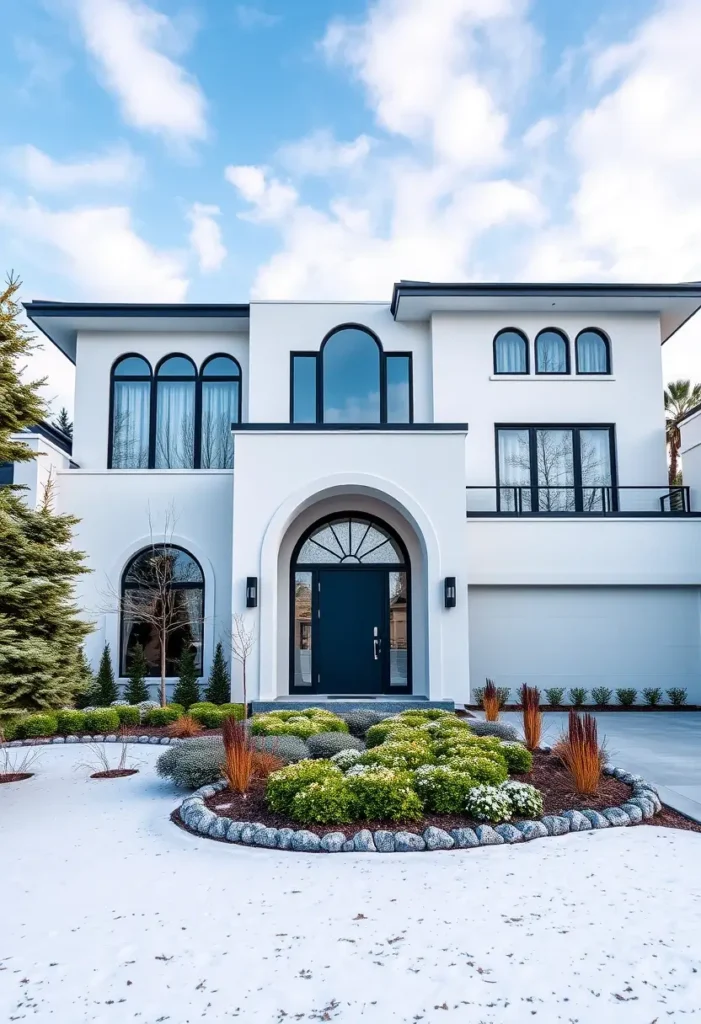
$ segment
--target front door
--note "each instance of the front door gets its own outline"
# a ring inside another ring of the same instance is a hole
[[[318,613],[314,623],[316,691],[321,693],[357,695],[381,693],[388,646],[386,636],[387,572],[366,569],[332,569],[318,571]]]

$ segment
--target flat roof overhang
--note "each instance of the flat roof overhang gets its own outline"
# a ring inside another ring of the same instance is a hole
[[[438,283],[405,281],[394,284],[391,309],[394,319],[401,322],[428,321],[434,312],[502,312],[506,313],[541,312],[548,310],[597,314],[606,313],[656,313],[660,316],[662,343],[666,341],[701,308],[701,282],[674,284],[589,284],[545,283],[524,284],[478,283]]]
[[[68,303],[44,301],[35,301],[23,304],[29,320],[75,364],[77,335],[79,331],[112,331],[116,330],[177,333],[192,332],[224,333],[246,331],[249,326],[249,304],[132,304]]]

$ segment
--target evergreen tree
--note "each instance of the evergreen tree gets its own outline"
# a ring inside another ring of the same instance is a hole
[[[179,679],[173,694],[173,702],[181,705],[187,710],[190,705],[199,701],[200,697],[197,671],[195,665],[194,651],[188,646],[183,649],[179,664]]]
[[[94,674],[88,661],[83,648],[81,648],[80,657],[80,673],[82,681],[82,689],[76,694],[75,701],[75,706],[79,709],[89,706],[96,706],[98,698],[96,679]]]
[[[222,643],[218,642],[216,647],[205,696],[207,701],[217,704],[229,703],[231,697],[230,675],[228,665],[224,657]]]
[[[0,713],[70,706],[85,684],[82,656],[82,642],[92,627],[81,619],[74,601],[74,582],[86,570],[83,554],[70,549],[73,530],[78,521],[72,516],[54,515],[52,508],[52,486],[49,482],[39,509],[28,508],[22,487],[11,486],[0,488]],[[11,275],[4,290],[0,289],[0,462],[27,462],[35,455],[24,442],[11,437],[41,420],[47,413],[38,393],[43,381],[22,381],[18,366],[32,348],[31,337],[20,318],[21,310],[16,298],[20,282]]]
[[[135,645],[130,658],[128,669],[129,682],[125,690],[124,698],[132,705],[149,700],[149,694],[145,679],[148,668],[145,658],[143,646],[139,643]]]
[[[96,699],[95,704],[98,706],[108,706],[113,702],[119,699],[118,689],[115,680],[112,664],[110,646],[107,642],[104,647],[99,666],[95,684]]]
[[[73,434],[73,424],[69,417],[68,410],[64,407],[62,407],[57,418],[54,420],[53,425],[69,437],[72,438]]]

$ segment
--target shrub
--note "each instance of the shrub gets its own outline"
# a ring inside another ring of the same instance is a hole
[[[156,701],[146,700],[144,701],[138,702],[137,707],[138,706],[140,714],[141,722],[145,722],[148,712],[153,709],[162,706]]]
[[[330,758],[331,762],[345,772],[357,763],[361,755],[360,750],[349,748],[341,750]]]
[[[593,687],[591,693],[593,702],[597,705],[602,706],[608,705],[610,703],[612,695],[612,690],[603,686]]]
[[[309,758],[310,754],[306,743],[298,737],[292,736],[251,736],[251,742],[254,750],[273,754],[286,764],[295,763]]]
[[[467,813],[477,819],[494,823],[502,821],[508,821],[512,815],[511,801],[507,793],[503,791],[501,787],[492,785],[479,785],[469,790],[466,797],[465,806]]]
[[[627,707],[633,705],[637,698],[637,690],[633,688],[620,688],[616,690],[616,696],[620,704]]]
[[[297,793],[312,783],[321,782],[328,779],[338,779],[343,778],[342,771],[328,761],[314,760],[304,760],[273,773],[268,778],[266,789],[266,801],[271,811],[282,814],[292,814],[293,801]]]
[[[484,687],[476,687],[472,689],[471,694],[474,700],[474,702],[478,707],[482,707],[485,689]]]
[[[140,708],[128,705],[119,705],[114,707],[119,719],[120,725],[125,726],[138,726],[140,723]]]
[[[468,773],[477,783],[494,786],[498,786],[508,778],[508,771],[503,758],[501,763],[488,757],[474,755],[476,756],[462,756],[449,759],[446,764],[457,771]]]
[[[674,687],[667,690],[667,695],[670,702],[673,706],[683,706],[687,700],[687,689],[679,687]]]
[[[302,739],[307,739],[312,735],[324,732],[338,732],[347,733],[348,729],[347,725],[342,719],[330,712],[313,708],[304,709],[299,712],[271,712],[254,716],[251,720],[251,731],[253,735],[288,735],[297,736]]]
[[[178,672],[179,678],[173,692],[173,702],[181,705],[187,711],[191,705],[200,702],[200,697],[198,679],[198,674],[195,664],[195,653],[191,646],[186,646],[183,650],[179,661]]]
[[[159,757],[156,764],[156,769],[159,776],[169,778],[177,785],[185,788],[194,789],[213,783],[222,778],[222,766],[224,759],[224,747],[219,737],[206,738],[189,740],[181,745],[168,747]]]
[[[498,721],[500,706],[496,687],[492,679],[487,679],[482,700],[482,704],[487,721]]]
[[[348,823],[354,819],[354,800],[343,774],[312,782],[297,792],[292,801],[290,816],[295,820],[304,824],[336,824]]]
[[[216,705],[207,706],[203,704],[191,705],[188,713],[193,719],[205,728],[210,729],[221,728],[226,716],[221,707]],[[238,716],[227,716],[235,718]]]
[[[245,716],[245,708],[243,703],[223,703],[218,705],[218,709],[225,717],[230,716],[235,718],[240,721],[244,720]]]
[[[181,716],[175,721],[170,724],[167,729],[168,736],[178,738],[191,738],[200,735],[203,730],[203,726],[190,715],[186,714]]]
[[[464,772],[458,771],[446,765],[425,765],[415,770],[414,777],[416,790],[423,803],[426,810],[434,813],[457,814],[464,810],[468,790],[477,784],[473,777]]]
[[[150,709],[145,716],[145,724],[152,727],[158,727],[167,726],[173,723],[181,716],[183,712],[177,708],[167,704],[165,707],[158,707]]]
[[[15,715],[0,721],[0,743],[5,742],[9,742],[18,737],[18,731],[23,716]]]
[[[510,774],[524,774],[531,771],[533,759],[530,751],[520,743],[516,742],[507,742],[502,744],[501,749],[501,753],[506,761],[507,769]]]
[[[329,759],[339,752],[344,750],[351,749],[355,751],[361,751],[365,749],[362,741],[348,734],[335,732],[321,733],[310,736],[307,745],[312,758],[324,758]]]
[[[429,722],[434,722],[455,718],[455,713],[445,709],[431,708],[417,708],[415,709],[408,709],[400,713],[396,718],[400,721],[410,721],[414,724],[420,725]]]
[[[255,749],[251,741],[253,776],[259,779],[267,779],[272,772],[280,770],[285,766],[285,762],[277,755],[269,751]]]
[[[574,687],[569,690],[569,702],[575,707],[581,707],[586,701],[588,691],[584,688],[580,687]]]
[[[148,669],[142,645],[137,643],[133,649],[129,660],[128,671],[129,682],[124,691],[124,697],[129,704],[136,705],[149,699],[149,694],[145,679]]]
[[[115,681],[111,657],[110,644],[106,643],[103,650],[94,686],[95,691],[94,695],[96,704],[107,708],[111,703],[119,698],[119,694]]]
[[[56,733],[58,727],[58,723],[56,714],[48,713],[37,713],[29,715],[21,719],[18,725],[17,734],[18,738],[31,738],[51,736]]]
[[[374,764],[390,768],[396,768],[408,770],[417,768],[422,765],[434,763],[436,759],[428,743],[419,741],[410,741],[390,739],[383,744],[364,753],[359,760],[359,763],[369,765]]]
[[[56,713],[57,723],[57,732],[62,735],[67,735],[86,731],[85,724],[85,715],[82,711],[76,710],[63,710]]]
[[[519,738],[517,730],[513,725],[503,722],[491,722],[479,720],[469,720],[469,730],[476,736],[493,736],[506,741],[515,741]]]
[[[222,643],[218,642],[215,649],[215,653],[211,668],[205,693],[206,701],[218,705],[223,705],[229,702],[231,696],[230,673],[223,651]]]
[[[642,691],[645,704],[649,706],[656,706],[661,702],[663,694],[662,688],[657,687],[652,688],[646,688]]]
[[[356,737],[363,738],[370,727],[380,722],[389,717],[388,713],[383,713],[370,710],[346,711],[339,716],[346,722],[350,734]]]
[[[520,691],[520,697],[522,709],[523,727],[526,748],[531,751],[537,749],[540,745],[542,730],[542,714],[540,710],[540,693],[537,688],[523,684]]]
[[[501,786],[501,791],[506,794],[510,802],[512,814],[528,818],[537,818],[543,814],[543,795],[535,786],[513,780],[509,780]]]
[[[87,733],[100,734],[116,733],[120,726],[119,714],[115,708],[98,708],[94,710],[85,712],[85,729]]]
[[[544,690],[546,696],[547,702],[550,706],[556,707],[561,705],[565,694],[565,689],[560,687],[551,687]]]
[[[395,718],[390,718],[372,726],[367,730],[366,737],[366,744],[369,749],[382,744],[392,732],[403,727],[398,725],[398,720]]]
[[[584,795],[595,795],[598,789],[605,757],[603,750],[599,745],[596,719],[590,714],[580,715],[572,708],[569,713],[568,731],[554,747],[554,752],[560,759],[568,770],[577,793]]]
[[[412,784],[413,780],[410,773],[402,770],[380,767],[353,776],[352,772],[345,776],[348,789],[352,797],[355,817],[372,821],[395,820],[419,820],[422,816],[422,808],[421,801]]]

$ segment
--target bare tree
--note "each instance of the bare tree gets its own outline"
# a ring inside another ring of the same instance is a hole
[[[232,654],[235,660],[242,665],[242,678],[244,717],[248,716],[247,687],[247,661],[256,643],[255,628],[248,628],[245,616],[237,612],[233,617],[230,637]]]

